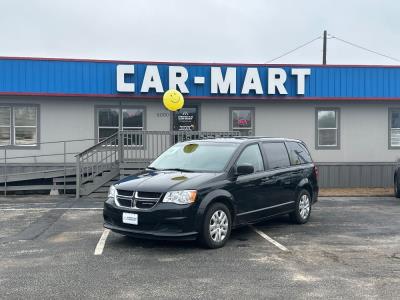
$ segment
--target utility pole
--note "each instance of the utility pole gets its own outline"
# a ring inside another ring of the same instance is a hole
[[[324,30],[323,37],[323,60],[322,64],[325,65],[326,65],[326,61],[327,49],[327,32],[328,31]]]

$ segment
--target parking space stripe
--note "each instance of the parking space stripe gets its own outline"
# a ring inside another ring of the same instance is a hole
[[[96,246],[95,250],[94,255],[101,255],[103,252],[104,247],[108,236],[110,232],[110,230],[108,229],[104,229],[104,230]]]
[[[270,237],[268,235],[254,227],[255,226],[250,225],[250,226],[255,232],[266,240],[274,245],[283,251],[288,252],[289,250],[284,246]]]

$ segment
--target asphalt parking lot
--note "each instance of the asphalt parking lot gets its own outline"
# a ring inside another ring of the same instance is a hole
[[[398,299],[400,292],[400,200],[393,198],[323,198],[314,206],[311,219],[307,225],[294,225],[285,217],[236,230],[224,248],[216,250],[204,250],[194,242],[171,242],[140,240],[124,237],[114,233],[104,234],[102,226],[102,202],[98,200],[42,197],[16,198],[0,198],[0,298],[28,298],[32,299],[55,298],[158,298],[168,299],[177,298],[212,299],[223,298],[316,299],[320,298],[339,299]],[[99,241],[103,235],[104,246],[99,251]]]

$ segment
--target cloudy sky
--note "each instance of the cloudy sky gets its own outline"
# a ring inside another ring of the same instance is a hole
[[[169,61],[224,62],[265,63],[296,47],[322,35],[324,28],[329,34],[391,56],[400,59],[400,2],[396,0],[203,0],[40,0],[0,0],[0,56],[23,56],[138,60]],[[328,63],[343,64],[400,64],[400,62],[392,60],[354,48],[335,39],[328,39]],[[320,63],[322,59],[322,40],[318,39],[306,47],[273,62],[275,63]]]

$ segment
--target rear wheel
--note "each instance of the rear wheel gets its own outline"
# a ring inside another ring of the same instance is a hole
[[[311,213],[311,198],[309,192],[306,190],[301,190],[296,200],[295,207],[295,211],[289,214],[292,221],[298,224],[303,224],[307,222],[310,217]]]
[[[207,211],[203,222],[202,231],[200,239],[202,243],[205,247],[213,249],[223,247],[226,243],[230,235],[231,231],[231,215],[229,210],[225,204],[221,203],[216,203],[211,205]]]
[[[400,198],[400,184],[398,176],[396,175],[394,179],[394,191],[395,197]]]

